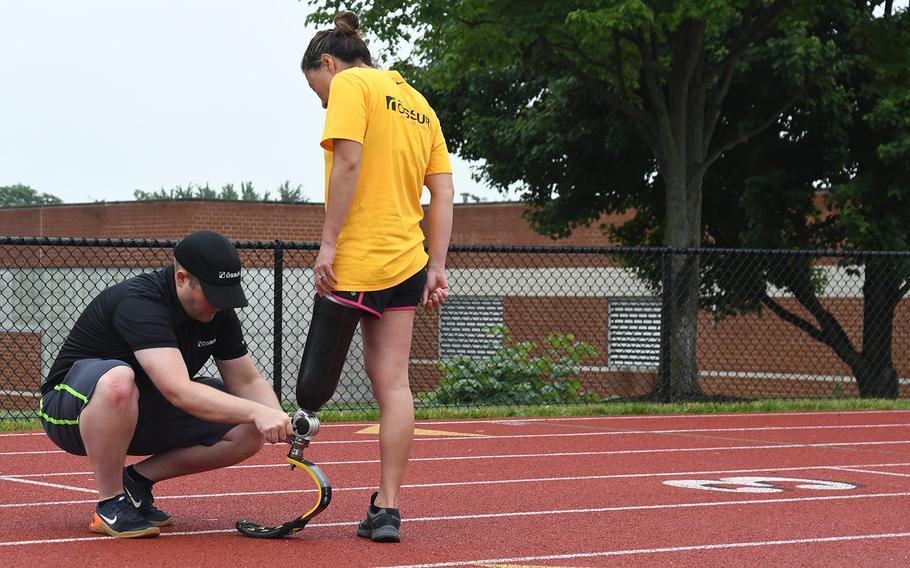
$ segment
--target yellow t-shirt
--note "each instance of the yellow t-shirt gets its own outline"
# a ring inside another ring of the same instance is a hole
[[[424,236],[419,224],[424,216],[420,201],[426,175],[452,172],[445,141],[436,115],[423,96],[405,82],[399,72],[356,67],[337,73],[331,82],[326,119],[321,145],[325,151],[326,173],[326,204],[329,191],[328,182],[333,163],[333,144],[335,139],[353,140],[362,144],[362,158],[356,191],[338,238],[333,270],[338,280],[337,290],[372,291],[390,288],[404,281],[424,267],[428,259],[423,247]]]

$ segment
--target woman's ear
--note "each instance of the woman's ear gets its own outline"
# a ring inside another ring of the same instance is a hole
[[[321,54],[321,63],[327,70],[333,76],[336,72],[336,63],[334,59],[331,55],[327,54]]]

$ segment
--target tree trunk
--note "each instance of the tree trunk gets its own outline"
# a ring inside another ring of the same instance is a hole
[[[863,287],[863,349],[857,365],[853,368],[860,394],[864,398],[896,398],[899,393],[899,383],[892,356],[893,328],[894,311],[899,300],[903,278],[898,274],[894,260],[887,257],[872,257],[865,263],[865,275]]]
[[[853,368],[861,398],[879,398],[896,399],[899,394],[899,382],[897,373],[892,362],[879,359],[872,359],[863,355],[861,359],[863,363]]]
[[[670,346],[669,361],[661,364],[669,364],[670,400],[691,400],[703,397],[698,380],[697,351],[697,332],[699,297],[699,256],[692,253],[684,254],[673,254],[671,265],[671,283]],[[701,181],[689,183],[683,167],[674,172],[672,166],[665,169],[666,191],[666,224],[665,245],[675,248],[698,248],[700,241],[700,203]],[[697,197],[693,200],[693,191]]]
[[[702,398],[702,392],[698,381],[697,348],[698,289],[699,275],[699,257],[695,254],[674,254],[672,261],[672,278],[671,295],[672,301],[670,331],[670,400],[689,400]]]

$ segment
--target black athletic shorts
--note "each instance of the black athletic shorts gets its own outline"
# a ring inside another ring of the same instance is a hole
[[[421,299],[424,287],[427,280],[427,269],[423,268],[405,281],[397,285],[387,289],[375,291],[333,291],[328,299],[353,307],[359,308],[373,317],[380,318],[385,311],[415,310]]]
[[[193,416],[173,406],[158,390],[151,386],[140,387],[139,412],[136,430],[128,448],[128,455],[155,455],[176,448],[200,445],[212,446],[236,425],[212,423]],[[42,426],[52,441],[60,448],[71,454],[86,455],[86,451],[79,428],[79,416],[91,397],[99,379],[112,368],[128,364],[119,360],[86,359],[75,362],[62,383],[41,398],[40,415]],[[226,392],[223,380],[209,377],[198,377],[193,380]]]

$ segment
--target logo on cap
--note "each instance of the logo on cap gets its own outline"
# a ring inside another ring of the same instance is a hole
[[[235,248],[227,238],[213,231],[204,230],[195,232],[187,236],[176,245],[174,252],[177,262],[200,281],[207,300],[214,306],[221,309],[241,307],[249,305],[241,286],[241,260]]]

